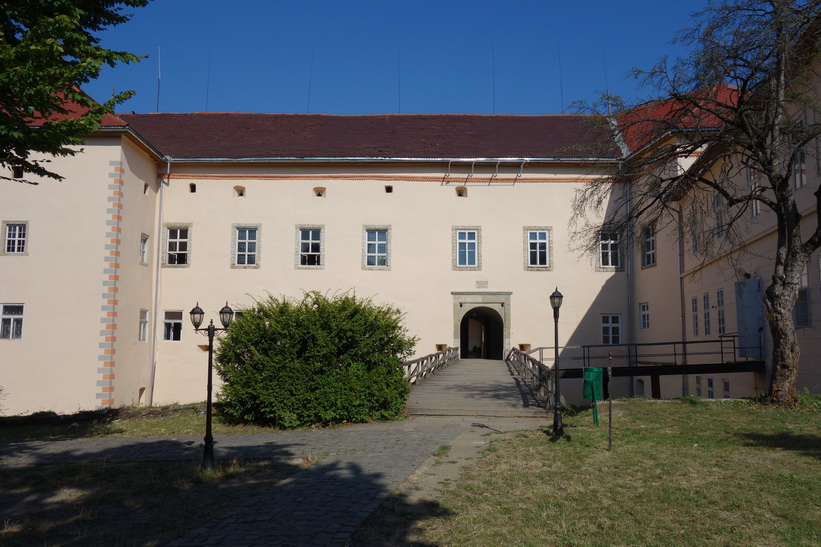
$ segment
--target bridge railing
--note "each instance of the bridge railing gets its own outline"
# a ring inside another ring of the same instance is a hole
[[[547,409],[553,409],[555,400],[554,389],[555,384],[553,374],[553,369],[536,359],[516,348],[512,348],[508,354],[506,362],[513,367],[541,406]]]
[[[459,359],[459,347],[449,347],[442,351],[409,361],[403,363],[405,378],[409,383],[413,385],[420,379],[426,378],[429,374],[433,374],[439,369],[449,365]]]

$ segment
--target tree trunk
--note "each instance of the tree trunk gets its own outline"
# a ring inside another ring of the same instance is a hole
[[[798,365],[800,358],[800,349],[795,330],[792,313],[793,307],[797,297],[797,289],[791,289],[782,280],[774,279],[773,283],[766,291],[766,304],[768,311],[768,323],[773,342],[772,369],[769,390],[769,399],[772,404],[786,407],[794,404],[797,397],[796,385]]]

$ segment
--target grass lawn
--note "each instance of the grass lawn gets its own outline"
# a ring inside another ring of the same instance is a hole
[[[687,399],[670,402],[643,400],[617,401],[613,421],[613,451],[608,451],[607,405],[600,406],[600,427],[594,427],[590,411],[565,419],[566,438],[557,441],[544,432],[530,432],[493,442],[477,463],[473,463],[426,517],[405,514],[408,536],[423,545],[602,545],[729,545],[792,546],[821,544],[821,415],[818,398],[813,403],[816,408],[786,411],[770,409],[746,402],[709,402]],[[370,527],[398,517],[385,512],[402,511],[401,503],[384,504],[367,522]]]

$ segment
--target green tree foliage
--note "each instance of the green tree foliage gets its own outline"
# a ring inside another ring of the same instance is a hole
[[[121,11],[126,7],[143,7],[150,0],[0,0],[0,143],[0,164],[36,175],[59,179],[63,177],[45,168],[43,160],[35,157],[40,154],[62,156],[74,155],[82,141],[81,136],[95,131],[104,114],[113,112],[113,107],[131,96],[131,91],[120,93],[105,103],[99,104],[82,92],[80,86],[98,77],[103,67],[140,60],[133,54],[103,48],[94,34],[127,21],[132,16]]]
[[[223,411],[236,420],[287,428],[325,423],[358,422],[395,417],[402,409],[410,388],[400,368],[402,361],[409,357],[417,340],[406,333],[399,309],[347,294],[330,298],[318,292],[308,292],[301,301],[269,297],[244,312],[231,326],[218,348],[216,368],[224,382],[220,395]]]

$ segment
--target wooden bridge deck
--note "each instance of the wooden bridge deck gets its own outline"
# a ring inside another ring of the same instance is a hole
[[[547,417],[547,412],[537,402],[513,369],[502,360],[466,359],[455,363],[418,382],[413,388],[405,411],[410,415],[471,416],[514,417]]]

